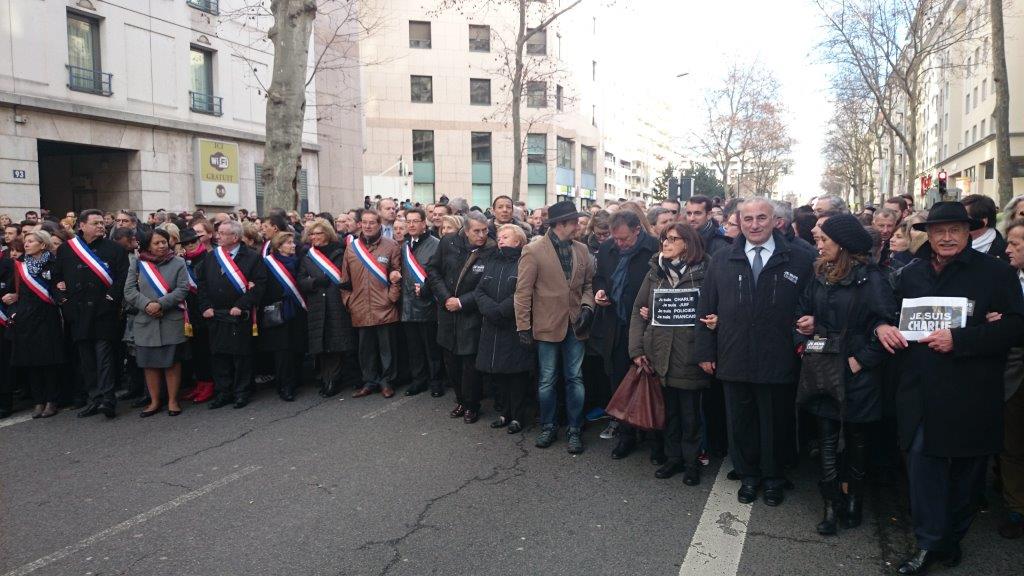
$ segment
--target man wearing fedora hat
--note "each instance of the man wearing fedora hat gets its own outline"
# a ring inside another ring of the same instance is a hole
[[[581,433],[584,392],[582,369],[586,333],[593,315],[594,299],[592,289],[594,266],[586,246],[573,239],[577,231],[579,214],[572,201],[561,201],[550,207],[545,225],[549,228],[544,237],[524,247],[520,261],[514,303],[516,322],[521,344],[528,345],[537,342],[540,373],[538,393],[541,413],[542,431],[536,441],[536,447],[548,448],[557,438],[556,401],[556,371],[560,357],[566,389],[566,408],[569,427],[567,438],[569,452],[576,455],[584,450]]]
[[[918,550],[897,568],[899,574],[924,574],[936,560],[953,567],[961,561],[961,543],[975,515],[984,488],[986,458],[1001,451],[1003,438],[1004,369],[1009,348],[1024,336],[1024,299],[1014,269],[997,259],[970,248],[970,232],[984,225],[970,217],[962,203],[940,202],[933,205],[926,220],[913,226],[928,233],[928,243],[917,252],[917,258],[893,276],[895,298],[962,297],[968,300],[966,326],[936,330],[916,342],[908,342],[896,327],[884,323],[876,329],[877,338],[890,353],[897,353],[901,369],[896,401],[899,441],[907,456],[913,524]],[[985,321],[992,312],[998,319]]]

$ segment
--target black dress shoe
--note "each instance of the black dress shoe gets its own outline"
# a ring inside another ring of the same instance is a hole
[[[437,398],[441,397],[445,395],[445,391],[442,389],[435,389],[430,392],[431,397]]]
[[[650,462],[655,465],[664,465],[668,460],[667,456],[664,453],[663,449],[659,447],[652,449],[650,456]]]
[[[0,408],[0,419],[6,418],[10,416],[12,412],[11,411],[10,409],[2,408]]]
[[[160,407],[155,408],[157,409],[149,410],[145,410],[139,413],[141,418],[146,418],[151,417],[155,415],[160,412]]]
[[[182,411],[183,410],[173,410],[169,409],[168,408],[167,413],[169,417],[175,417],[181,415]]]
[[[734,470],[733,470],[727,473],[727,479],[729,480],[736,481],[741,480],[741,479],[738,473]]]
[[[469,424],[476,423],[479,419],[479,414],[477,410],[467,409],[464,413],[463,417],[464,423]]]
[[[426,388],[419,386],[415,387],[411,387],[406,390],[403,394],[405,396],[415,396],[425,391]]]
[[[458,418],[463,416],[466,412],[466,408],[461,404],[457,404],[449,414],[449,418]]]
[[[332,397],[340,392],[340,389],[337,383],[333,381],[331,381],[324,386],[322,395],[325,397]]]
[[[228,405],[232,403],[230,399],[226,397],[218,397],[213,400],[209,405],[209,409],[218,409]]]
[[[233,406],[234,409],[240,409],[245,407],[249,404],[250,400],[246,398],[244,399],[240,399],[236,400]]]
[[[700,472],[699,468],[693,467],[687,468],[684,472],[683,481],[685,485],[690,486],[694,486],[699,485],[701,481]]]
[[[508,426],[507,431],[508,434],[515,434],[520,432],[523,428],[522,424],[515,420],[512,420]]]
[[[98,404],[92,404],[87,406],[84,410],[80,411],[77,415],[78,418],[83,418],[90,417],[96,415],[100,413],[100,409]]]
[[[657,479],[667,479],[684,470],[683,463],[676,461],[666,463],[657,469],[654,474]]]
[[[739,503],[746,504],[751,504],[756,500],[757,494],[757,487],[750,485],[742,485],[737,493],[737,499]]]
[[[782,504],[785,497],[785,493],[783,487],[775,487],[773,488],[765,488],[763,492],[763,499],[765,504],[769,506],[778,506]]]
[[[108,419],[112,419],[116,417],[116,410],[113,404],[104,403],[99,406],[99,411]]]
[[[293,391],[288,390],[280,392],[280,398],[284,401],[289,402],[293,402],[295,399],[295,394]]]
[[[913,555],[905,560],[897,569],[897,573],[903,575],[919,575],[927,573],[931,565],[940,560],[944,559],[944,555],[940,551],[935,551],[918,549]]]
[[[620,437],[619,441],[611,454],[612,459],[623,459],[629,456],[635,448],[636,441],[632,437],[627,435],[627,436]]]

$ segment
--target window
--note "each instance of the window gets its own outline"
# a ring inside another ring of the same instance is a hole
[[[977,142],[977,125],[976,125],[972,127],[972,137],[971,139],[972,143]]]
[[[985,101],[987,95],[988,89],[988,83],[986,78],[982,83],[981,93],[981,97],[982,101]]]
[[[191,79],[190,108],[194,111],[208,114],[221,115],[221,99],[214,96],[213,81],[213,53],[202,49],[192,48],[190,52],[190,75]]]
[[[111,74],[104,74],[101,70],[99,20],[68,12],[67,19],[68,63],[69,79],[68,86],[71,90],[90,92],[105,95],[111,95],[110,82]]]
[[[413,75],[411,78],[411,101],[415,103],[432,103],[432,77],[428,76],[417,76]]]
[[[596,61],[592,61],[592,80],[596,82],[597,63]]]
[[[471,132],[472,160],[473,163],[490,163],[492,155],[491,150],[491,132]]]
[[[546,164],[546,134],[528,134],[527,139],[527,160],[528,164]]]
[[[595,163],[596,149],[582,145],[581,150],[581,172],[588,174],[595,174]]]
[[[413,146],[413,162],[434,162],[434,132],[426,130],[413,130],[412,134]]]
[[[563,111],[563,104],[564,90],[562,85],[556,85],[556,109],[559,111]]]
[[[573,168],[573,141],[568,139],[558,138],[557,141],[557,167],[572,170]]]
[[[965,96],[965,113],[969,113],[971,108],[970,105],[971,97],[969,91]]]
[[[219,0],[187,0],[188,5],[201,11],[214,15],[219,15]]]
[[[969,145],[969,130],[965,130],[963,141],[963,146],[966,147]]]
[[[546,30],[537,30],[533,28],[528,28],[526,33],[534,33],[527,39],[526,53],[530,55],[547,55]]]
[[[431,49],[431,23],[420,21],[409,21],[409,48]]]
[[[474,52],[490,52],[490,27],[486,25],[469,25],[469,51]]]
[[[491,105],[491,81],[488,79],[476,79],[470,78],[470,103],[474,105]]]
[[[980,133],[982,138],[984,138],[987,133],[986,132],[986,120],[982,118],[980,125]]]
[[[546,82],[540,81],[531,81],[527,83],[527,106],[533,108],[546,108],[547,104],[546,99]]]
[[[973,90],[972,96],[973,100],[973,109],[976,109],[978,104],[978,89],[976,86]]]

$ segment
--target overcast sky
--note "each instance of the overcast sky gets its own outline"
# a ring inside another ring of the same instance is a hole
[[[622,71],[621,89],[642,98],[647,94],[671,94],[674,111],[665,121],[672,124],[684,139],[700,121],[705,90],[719,82],[730,63],[737,61],[755,61],[773,72],[779,81],[790,124],[791,134],[798,142],[794,152],[794,174],[779,186],[782,193],[794,192],[803,200],[818,193],[823,167],[821,152],[824,128],[831,111],[827,88],[830,67],[820,62],[816,49],[823,33],[819,14],[813,0],[618,0],[611,9],[614,14],[603,26],[601,38],[615,44],[617,49],[604,51],[622,59],[606,69]],[[675,76],[684,72],[690,73],[681,80]]]

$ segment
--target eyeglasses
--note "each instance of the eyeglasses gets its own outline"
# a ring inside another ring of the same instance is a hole
[[[682,238],[678,236],[673,236],[667,235],[663,238],[662,242],[672,242],[684,240]]]

